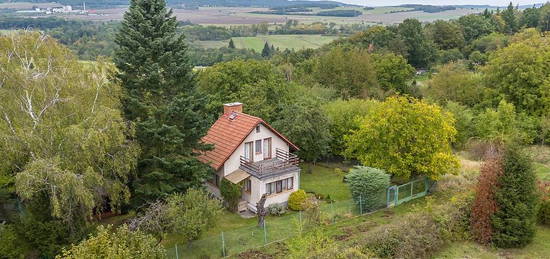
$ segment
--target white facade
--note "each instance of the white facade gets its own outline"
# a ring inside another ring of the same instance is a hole
[[[273,158],[275,156],[276,148],[287,152],[289,151],[289,146],[286,141],[285,141],[276,134],[262,124],[259,124],[260,130],[258,133],[255,128],[252,131],[239,146],[235,151],[223,165],[223,176],[227,176],[239,168],[240,164],[240,157],[245,155],[245,143],[252,142],[253,144],[253,148],[255,149],[256,140],[262,140],[262,154],[257,154],[253,149],[254,157],[253,162],[263,160],[264,149],[263,144],[263,140],[266,139],[271,138],[272,143],[271,152]]]
[[[245,144],[252,142],[253,162],[264,160],[264,155],[267,150],[264,143],[264,139],[271,139],[271,158],[275,158],[277,149],[288,152],[290,148],[287,142],[263,124],[259,124],[259,129],[255,128],[249,134],[242,142],[217,172],[217,179],[218,181],[239,169],[241,156],[245,156]],[[265,205],[266,207],[272,204],[286,203],[291,193],[299,189],[300,179],[300,169],[260,179],[252,175],[243,181],[245,185],[248,180],[250,181],[250,190],[248,191],[243,189],[242,200],[247,202],[249,207],[255,207],[257,202],[261,199],[262,195],[268,193],[267,186],[270,183],[283,185],[276,182],[285,180],[285,184],[280,192],[275,192],[267,196]],[[261,153],[256,153],[256,141],[261,141]],[[288,186],[291,181],[293,186]]]

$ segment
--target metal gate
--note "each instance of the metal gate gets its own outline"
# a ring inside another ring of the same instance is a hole
[[[396,185],[388,187],[387,192],[387,207],[395,206],[408,201],[425,196],[428,192],[429,186],[429,182],[427,177],[423,177],[423,178],[411,181],[407,183],[400,185]]]

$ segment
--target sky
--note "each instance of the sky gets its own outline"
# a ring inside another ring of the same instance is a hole
[[[352,4],[371,6],[390,6],[404,4],[417,4],[440,5],[483,5],[506,6],[509,4],[510,0],[338,0],[336,1]],[[521,5],[530,5],[536,3],[542,3],[548,0],[514,0],[513,3],[515,5],[519,3]]]

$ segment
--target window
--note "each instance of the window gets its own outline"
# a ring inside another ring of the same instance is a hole
[[[251,181],[250,179],[246,179],[244,185],[244,191],[247,192],[251,192]]]
[[[256,140],[255,143],[255,153],[258,154],[262,154],[262,140]]]
[[[267,138],[263,140],[263,158],[266,159],[271,159],[272,155],[272,143],[271,138]]]
[[[266,193],[269,195],[276,193],[280,193],[287,190],[292,190],[293,188],[293,177],[292,177],[284,179],[269,183],[266,184]]]
[[[253,142],[246,142],[244,146],[244,156],[248,161],[253,162]]]
[[[256,133],[260,133],[260,125],[257,125],[256,128]]]

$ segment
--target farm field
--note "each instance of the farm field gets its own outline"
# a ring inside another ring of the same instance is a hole
[[[307,35],[261,35],[254,37],[234,37],[232,38],[235,44],[236,48],[247,49],[252,49],[257,52],[261,52],[264,46],[265,42],[281,50],[288,49],[296,49],[294,50],[309,48],[317,48],[325,44],[329,43],[338,38],[337,36]],[[205,48],[216,48],[228,46],[229,39],[222,41],[194,41],[192,44]]]
[[[340,7],[332,9],[325,9],[322,11],[337,10],[358,10],[364,13],[356,17],[338,17],[306,15],[290,15],[256,14],[250,12],[261,11],[266,11],[270,10],[266,8],[246,7],[202,7],[197,10],[177,9],[173,10],[178,20],[183,21],[189,21],[196,24],[225,26],[266,23],[275,24],[285,23],[289,19],[297,20],[301,23],[311,23],[318,22],[342,24],[354,24],[358,23],[369,24],[391,24],[398,23],[408,18],[416,18],[423,22],[431,21],[439,19],[452,19],[466,14],[482,12],[482,9],[474,9],[462,8],[436,13],[426,13],[421,11],[389,13],[392,11],[398,11],[410,9],[402,7],[379,7],[369,10],[365,10],[361,7]],[[128,8],[112,8],[108,9],[100,9],[96,10],[90,9],[92,15],[81,15],[73,14],[60,16],[67,18],[97,21],[111,21],[122,20],[123,14]],[[25,3],[5,3],[0,5],[0,8],[28,9],[33,4]],[[45,7],[52,4],[44,4]]]

